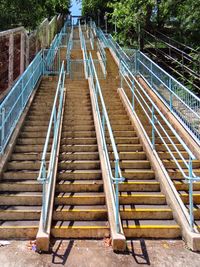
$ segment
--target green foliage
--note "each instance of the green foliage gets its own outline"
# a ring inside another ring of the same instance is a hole
[[[90,16],[97,21],[98,11],[100,9],[101,19],[103,21],[105,12],[109,12],[109,21],[114,29],[115,23],[117,27],[117,39],[125,44],[131,44],[137,39],[141,29],[139,28],[149,30],[157,29],[161,31],[165,28],[172,29],[174,33],[174,38],[191,45],[198,46],[200,39],[199,30],[200,32],[200,7],[199,0],[161,0],[159,5],[156,0],[82,0],[83,10],[83,15]]]
[[[33,29],[46,17],[50,18],[57,13],[61,13],[65,14],[68,12],[70,5],[70,0],[25,0],[27,1],[21,0],[0,0],[0,11],[1,9],[0,18],[0,30],[14,27],[22,25],[29,29]]]

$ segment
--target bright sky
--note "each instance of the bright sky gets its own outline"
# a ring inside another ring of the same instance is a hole
[[[71,11],[71,15],[79,15],[77,16],[81,15],[81,3],[77,4],[77,1],[76,0],[72,0],[72,6],[70,10]]]

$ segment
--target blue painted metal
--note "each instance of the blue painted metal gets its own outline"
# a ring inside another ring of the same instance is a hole
[[[193,232],[194,226],[194,218],[193,211],[194,207],[193,202],[193,182],[200,181],[200,177],[197,177],[192,168],[192,163],[196,158],[192,152],[187,146],[177,132],[165,117],[153,101],[149,96],[146,91],[138,81],[132,73],[124,62],[121,62],[120,73],[121,78],[123,81],[123,87],[128,96],[130,90],[132,96],[134,93],[134,98],[137,103],[142,109],[142,110],[152,127],[152,139],[150,139],[146,131],[145,134],[148,140],[151,145],[153,151],[155,148],[155,134],[158,136],[168,152],[179,170],[184,178],[189,182],[189,218],[190,216],[189,223]],[[189,162],[185,159],[178,147],[163,126],[163,121],[171,131],[187,153],[188,154]],[[182,167],[174,154],[177,153],[182,162],[184,166]],[[138,110],[132,109],[133,112],[137,115]],[[134,91],[132,87],[134,81]],[[142,121],[139,122],[144,126]],[[168,143],[164,140],[167,139]],[[145,130],[143,126],[144,131]]]
[[[188,128],[200,142],[200,98],[198,97],[189,90],[174,78],[166,72],[154,62],[141,52],[139,52],[140,56],[137,58],[138,66],[138,74],[140,74],[148,84],[154,91],[165,103],[169,107],[170,111],[176,115]]]
[[[41,165],[38,180],[43,185],[42,204],[43,230],[46,231],[47,229],[47,223],[49,208],[50,200],[51,198],[53,181],[55,168],[56,158],[58,146],[58,141],[60,125],[64,98],[64,88],[65,76],[64,63],[63,61],[60,73],[56,92],[49,124],[46,138],[42,156],[41,161]],[[49,145],[51,148],[50,159],[47,158],[48,151]],[[53,140],[51,144],[51,134],[53,131]]]
[[[136,75],[141,75],[147,83],[152,89],[164,102],[168,106],[170,110],[188,130],[198,143],[200,143],[200,98],[198,97],[189,90],[155,63],[151,59],[141,52],[135,50],[135,57],[134,52],[131,59],[120,46],[112,37],[111,35],[106,36],[102,31],[98,29],[98,36],[104,43],[104,45],[109,47],[112,49],[119,61],[123,61],[128,67],[130,71]]]
[[[104,69],[103,71],[104,73],[105,78],[106,78],[107,72],[107,60],[106,53],[101,41],[98,39],[97,44],[97,48],[100,54],[100,58],[101,57]]]
[[[71,52],[73,45],[73,30],[74,28],[72,23],[71,27],[71,31],[69,40],[67,48],[66,60],[67,64],[67,74],[71,73],[70,72],[70,66]]]
[[[115,215],[116,229],[118,233],[120,228],[119,226],[120,224],[119,217],[119,183],[124,181],[124,179],[121,172],[119,161],[119,157],[116,144],[115,141],[110,123],[106,108],[101,90],[101,89],[98,78],[95,68],[94,62],[90,53],[89,64],[89,68],[90,78],[95,97],[96,111],[97,111],[99,123],[101,127],[101,138],[106,159],[108,170],[109,171],[111,191],[113,194],[113,198],[112,200],[115,207]],[[115,166],[114,169],[114,175],[113,177],[112,169],[110,161],[105,132],[105,128],[107,128],[113,151],[114,157],[114,162]]]
[[[3,154],[5,149],[14,130],[17,124],[19,119],[22,114],[27,103],[36,85],[43,73],[43,64],[42,52],[39,52],[31,63],[16,83],[13,87],[0,106],[0,153]]]

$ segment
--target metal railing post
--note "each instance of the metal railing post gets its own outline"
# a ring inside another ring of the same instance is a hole
[[[3,148],[3,143],[5,136],[5,108],[2,108],[1,114],[2,116],[2,121],[1,126],[2,124],[1,129],[2,132],[1,137],[1,143],[2,141],[1,145]],[[3,154],[3,151],[2,152]]]
[[[170,111],[172,111],[173,107],[173,99],[172,86],[172,80],[170,76],[169,78],[169,82],[170,96]]]
[[[132,107],[134,111],[135,109],[135,94],[134,81],[132,81]]]
[[[155,148],[155,115],[154,112],[155,114],[154,106],[152,106],[152,145],[154,150]]]
[[[105,134],[105,117],[103,112],[102,117],[102,125],[103,131]]]
[[[115,195],[116,211],[116,224],[117,232],[119,232],[119,180],[118,182],[119,174],[119,159],[115,160],[115,180],[116,178],[115,187]]]
[[[194,207],[193,198],[193,174],[192,159],[190,155],[189,162],[189,207],[190,219],[190,223],[191,231],[194,231],[194,216],[193,211]]]

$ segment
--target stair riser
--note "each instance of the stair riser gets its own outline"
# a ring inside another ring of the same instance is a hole
[[[148,197],[144,195],[139,197],[135,196],[131,196],[123,197],[119,196],[119,201],[121,205],[126,204],[141,204],[145,205],[152,204],[157,204],[161,205],[166,204],[166,200],[164,196],[162,197]]]
[[[100,171],[98,172],[100,173],[89,173],[89,172],[85,174],[86,173],[59,173],[57,176],[57,180],[77,180],[75,179],[80,180],[98,180],[102,179],[102,175]]]
[[[93,238],[97,239],[99,238],[101,239],[105,237],[110,235],[109,229],[108,228],[84,229],[79,228],[73,229],[69,227],[70,228],[60,228],[56,229],[52,228],[51,231],[51,235],[55,238]]]
[[[88,163],[68,163],[60,162],[58,165],[58,170],[85,170],[96,169],[100,169],[100,162],[95,163],[88,161]]]
[[[145,184],[147,185],[141,184],[132,185],[130,184],[119,184],[119,191],[126,192],[124,191],[129,192],[134,192],[132,191],[139,192],[156,192],[160,191],[160,187],[159,182],[158,184],[152,185]]]
[[[91,197],[85,196],[87,197],[56,197],[55,200],[55,204],[58,205],[105,205],[105,197]]]
[[[56,192],[73,192],[71,193],[78,192],[103,192],[103,184],[94,184],[90,185],[86,184],[57,184],[56,187]]]
[[[39,222],[40,218],[40,211],[33,211],[35,212],[29,211],[25,212],[21,211],[20,212],[14,211],[8,211],[4,210],[6,211],[1,211],[0,214],[0,220],[4,221],[8,220],[12,221],[21,220],[38,220]]]
[[[164,229],[154,228],[153,226],[149,229],[150,228],[138,229],[128,229],[124,228],[124,232],[126,237],[129,238],[167,238],[173,239],[175,238],[179,238],[181,235],[181,231],[179,227],[172,229],[167,227]]]
[[[121,219],[124,220],[156,220],[154,219],[163,220],[168,220],[173,219],[173,215],[171,211],[135,211],[133,210],[129,212],[125,211],[120,211]]]
[[[37,206],[41,206],[42,202],[42,197],[38,196],[39,197],[35,197],[19,196],[1,196],[1,205],[20,205],[33,206],[33,205]]]
[[[65,220],[70,221],[68,220],[83,221],[92,221],[99,220],[99,221],[103,220],[107,220],[107,211],[66,211],[68,212],[62,211],[54,211],[53,216],[53,220],[59,221],[60,220]]]
[[[38,227],[16,227],[2,227],[4,226],[0,227],[0,235],[1,239],[26,239],[30,240],[31,239],[35,239],[38,231]],[[38,224],[39,226],[39,221]]]

